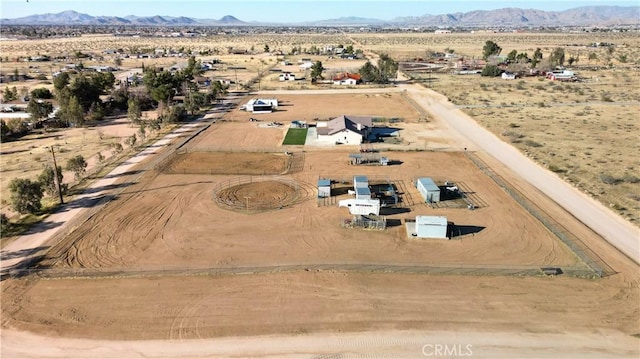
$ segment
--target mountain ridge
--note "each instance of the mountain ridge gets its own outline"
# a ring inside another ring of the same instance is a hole
[[[0,19],[1,25],[95,25],[182,26],[186,25],[199,26],[271,26],[275,25],[304,26],[413,26],[436,27],[481,27],[502,26],[511,27],[534,26],[590,26],[640,23],[640,6],[584,6],[561,11],[549,11],[511,7],[493,10],[476,10],[435,15],[429,14],[414,16],[397,17],[390,20],[349,16],[332,19],[292,23],[264,22],[246,22],[228,14],[218,19],[200,19],[183,16],[176,17],[156,15],[143,17],[132,15],[122,17],[114,16],[94,16],[69,10],[58,13],[37,14],[19,18],[8,18]]]

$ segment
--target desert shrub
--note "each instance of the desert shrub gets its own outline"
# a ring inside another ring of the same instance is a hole
[[[610,185],[614,185],[618,184],[624,180],[617,178],[608,174],[601,174],[600,176],[600,180],[604,183]]]
[[[522,138],[525,137],[524,135],[517,132],[516,131],[506,130],[507,131],[503,131],[502,135],[509,138],[511,143],[520,143]]]
[[[496,77],[501,75],[502,71],[497,65],[492,65],[488,64],[482,69],[481,76],[492,77]]]
[[[631,183],[635,184],[640,182],[640,178],[639,178],[634,175],[626,174],[622,179],[624,182]]]
[[[601,101],[606,102],[613,102],[613,99],[612,99],[610,94],[606,92],[605,92],[601,94]]]
[[[554,164],[549,164],[548,167],[549,170],[555,173],[559,173],[566,172],[566,170],[561,168],[558,166]]]
[[[528,146],[538,148],[538,147],[542,147],[543,145],[537,142],[530,139],[528,139],[524,141],[524,144]]]
[[[41,209],[41,200],[43,196],[43,191],[40,183],[36,181],[32,181],[28,179],[15,178],[9,183],[9,188],[11,192],[11,198],[12,208],[19,213],[23,214],[30,213],[35,213]]]

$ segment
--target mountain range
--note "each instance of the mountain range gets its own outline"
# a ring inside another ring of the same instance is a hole
[[[264,26],[269,25],[306,26],[349,26],[456,27],[491,27],[496,26],[507,27],[570,26],[636,25],[640,24],[640,6],[621,7],[617,6],[586,6],[558,12],[532,9],[508,8],[487,11],[481,10],[434,15],[410,16],[385,20],[357,17],[343,17],[335,19],[292,23],[272,23],[246,22],[230,15],[217,19],[199,19],[188,17],[155,16],[141,17],[132,15],[124,17],[106,16],[92,16],[71,10],[53,14],[49,13],[10,19],[0,19],[1,25],[75,25],[146,26]]]

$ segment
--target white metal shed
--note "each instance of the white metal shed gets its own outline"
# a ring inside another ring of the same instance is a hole
[[[422,238],[434,238],[447,239],[447,218],[443,216],[416,216],[416,231],[417,237]]]

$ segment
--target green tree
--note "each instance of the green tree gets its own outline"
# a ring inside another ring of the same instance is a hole
[[[41,209],[41,200],[43,197],[43,192],[40,183],[36,181],[34,182],[28,179],[15,178],[9,183],[9,187],[11,194],[11,198],[12,208],[20,214],[35,213]]]
[[[53,105],[49,102],[38,100],[32,97],[29,101],[27,108],[27,112],[30,114],[32,121],[37,122],[42,119],[47,118],[49,114],[53,112]]]
[[[202,69],[202,65],[200,60],[196,60],[195,56],[191,56],[188,60],[186,68],[183,69],[181,75],[184,79],[189,80],[193,80],[195,76],[197,76],[201,75],[203,71]]]
[[[52,99],[53,95],[49,89],[45,88],[36,88],[30,92],[30,96],[31,98],[42,99]]]
[[[8,140],[11,132],[9,126],[7,126],[7,124],[4,119],[0,119],[0,142],[4,142]]]
[[[161,103],[168,104],[174,96],[179,85],[183,81],[179,81],[181,76],[175,76],[168,71],[156,72],[155,67],[148,67],[145,71],[143,81],[154,101]]]
[[[381,83],[388,83],[391,78],[396,78],[398,69],[398,64],[391,58],[386,54],[381,54],[378,60],[378,67],[380,76],[379,81]]]
[[[91,105],[87,114],[87,118],[91,121],[99,121],[104,119],[105,115],[105,109],[101,102],[93,102]]]
[[[16,89],[14,86],[13,89],[11,89],[7,86],[6,86],[3,92],[3,100],[4,102],[8,102],[16,100],[18,94]]]
[[[127,103],[128,106],[127,111],[127,116],[131,124],[136,124],[140,123],[140,118],[141,120],[142,113],[139,102],[138,100],[134,98],[130,98]]]
[[[312,65],[311,70],[311,78],[313,82],[319,78],[322,79],[322,73],[324,70],[324,68],[321,61],[317,61]]]
[[[376,83],[379,82],[380,76],[380,72],[378,68],[372,65],[370,61],[367,61],[359,70],[361,77],[364,82],[372,82]]]
[[[483,59],[486,60],[491,56],[494,55],[498,55],[501,53],[502,49],[498,44],[490,40],[487,40],[483,48]]]
[[[557,66],[561,66],[564,64],[565,60],[565,53],[564,49],[560,47],[556,47],[551,53],[549,56],[549,64],[552,68]]]
[[[512,63],[516,61],[517,53],[517,51],[516,50],[512,50],[507,56],[507,61],[508,63]]]
[[[70,97],[75,97],[84,111],[88,111],[92,103],[100,101],[100,95],[103,91],[102,76],[78,76],[68,86]]]
[[[595,52],[591,52],[588,56],[589,64],[591,61],[592,60],[597,60],[598,58],[597,54]]]
[[[269,53],[270,52],[270,48],[268,44],[265,44],[264,47],[264,51],[265,53]]]
[[[85,121],[84,112],[78,100],[75,96],[70,96],[68,103],[64,108],[61,104],[60,110],[61,118],[67,122],[67,124],[72,125],[76,127],[82,127]]]
[[[59,195],[58,190],[56,183],[55,176],[55,171],[51,166],[47,165],[38,177],[38,181],[46,194],[53,197]],[[58,176],[58,181],[61,185],[61,189],[63,194],[67,191],[68,185],[63,183],[63,176],[62,167],[58,166],[57,170]]]
[[[82,155],[77,155],[69,159],[66,164],[66,169],[73,172],[75,180],[80,180],[85,172],[86,171],[87,163]]]
[[[66,87],[69,83],[70,79],[69,74],[66,72],[62,72],[53,78],[54,90],[55,91],[57,92],[61,90]]]
[[[492,77],[496,77],[501,75],[502,71],[497,65],[489,64],[488,64],[482,69],[481,76]]]

